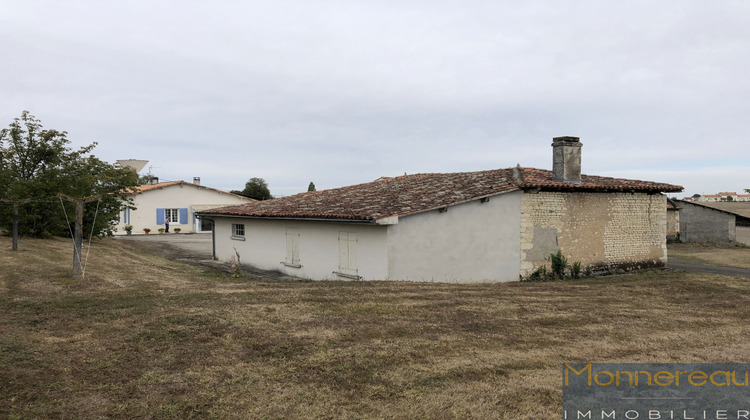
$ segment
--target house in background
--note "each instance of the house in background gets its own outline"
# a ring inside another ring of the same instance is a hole
[[[669,184],[581,175],[581,144],[577,137],[560,137],[553,140],[553,171],[519,167],[475,172],[418,174],[379,179],[373,182],[200,212],[200,217],[214,220],[215,259],[226,260],[239,251],[243,262],[264,270],[277,270],[296,277],[319,280],[332,279],[400,280],[454,282],[514,281],[527,276],[548,263],[549,255],[560,250],[571,262],[581,262],[583,267],[605,268],[663,265],[666,261],[666,198],[663,192],[680,192],[682,187]]]
[[[686,201],[704,203],[727,202],[750,202],[750,194],[738,194],[735,192],[719,192],[718,194],[702,195],[704,196],[699,195],[691,197],[686,197],[682,200]]]
[[[718,242],[722,243],[734,241],[750,245],[750,202],[739,200],[734,201],[710,202],[690,202],[694,205],[699,206],[691,217],[691,223],[685,226],[686,231],[684,240],[694,242]],[[732,215],[734,215],[734,226],[735,236],[732,240],[731,230],[728,226]],[[696,225],[700,230],[695,230]],[[717,211],[705,210],[712,209]]]
[[[183,181],[155,182],[151,184],[142,185],[132,194],[135,210],[127,209],[122,210],[116,228],[115,235],[121,235],[126,234],[125,225],[133,225],[133,233],[142,234],[144,228],[150,228],[153,234],[160,228],[165,228],[165,219],[170,218],[170,233],[176,228],[180,228],[182,233],[191,233],[208,232],[212,230],[210,223],[205,223],[195,217],[196,212],[224,206],[241,204],[255,201],[249,198],[200,185],[200,178],[195,177],[193,183]]]
[[[682,208],[680,212],[680,240],[683,242],[704,242],[727,243],[732,242],[736,240],[736,215],[729,212],[696,202],[678,201]]]

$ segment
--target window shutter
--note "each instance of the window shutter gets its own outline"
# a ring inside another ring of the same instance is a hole
[[[339,269],[338,271],[342,273],[346,273],[346,269],[348,265],[348,236],[347,232],[339,232]]]
[[[180,224],[188,224],[188,209],[186,208],[180,208],[179,211],[179,221],[175,223]]]
[[[348,274],[357,274],[357,259],[356,244],[357,242],[356,233],[350,232],[348,235],[348,267],[349,271]]]
[[[299,232],[297,228],[287,228],[286,235],[286,262],[289,264],[299,264]]]
[[[346,274],[350,274],[357,275],[356,246],[356,233],[350,232],[339,232],[339,272]]]
[[[157,208],[156,211],[156,224],[159,225],[164,224],[165,220],[165,209],[163,208]]]

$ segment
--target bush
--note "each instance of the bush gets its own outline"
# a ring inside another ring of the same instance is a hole
[[[558,252],[554,254],[550,254],[551,269],[548,269],[546,265],[544,265],[536,269],[532,274],[527,277],[522,279],[522,281],[539,282],[573,279],[578,279],[582,277],[582,267],[580,262],[575,262],[571,265],[569,264],[567,259],[559,249]]]
[[[579,279],[581,276],[582,272],[581,263],[579,262],[575,262],[571,265],[570,270],[570,274],[573,279]]]
[[[559,249],[556,254],[551,254],[550,256],[552,275],[560,280],[565,279],[566,275],[566,271],[568,267],[568,262],[566,257],[562,253]]]

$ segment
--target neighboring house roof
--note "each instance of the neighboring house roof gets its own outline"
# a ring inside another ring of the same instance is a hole
[[[702,202],[698,203],[691,203],[718,210],[730,213],[750,220],[750,202]]]
[[[449,173],[432,173],[380,178],[372,182],[327,190],[308,192],[282,198],[226,207],[201,213],[205,215],[214,215],[271,218],[326,219],[371,222],[393,216],[401,216],[423,212],[520,189],[549,189],[563,191],[604,191],[677,192],[682,191],[682,187],[668,184],[584,175],[581,182],[573,183],[553,180],[552,171],[519,167],[513,168],[473,172]]]
[[[252,201],[256,201],[256,200],[246,197],[228,192],[213,188],[208,187],[201,185],[180,180],[178,181],[173,181],[163,182],[152,184],[147,184],[141,185],[134,190],[130,189],[126,190],[127,193],[134,194],[138,194],[150,191],[162,189],[173,186],[180,185],[188,185],[196,187],[196,188],[210,190],[240,198],[246,199]]]

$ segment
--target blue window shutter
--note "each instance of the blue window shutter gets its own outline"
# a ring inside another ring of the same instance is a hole
[[[159,225],[164,224],[165,218],[165,213],[164,208],[157,208],[156,211],[156,220],[157,218],[156,224]]]
[[[179,224],[188,224],[188,209],[186,208],[180,208],[179,211]]]
[[[131,222],[131,209],[126,209],[127,215],[127,223],[130,224]]]

